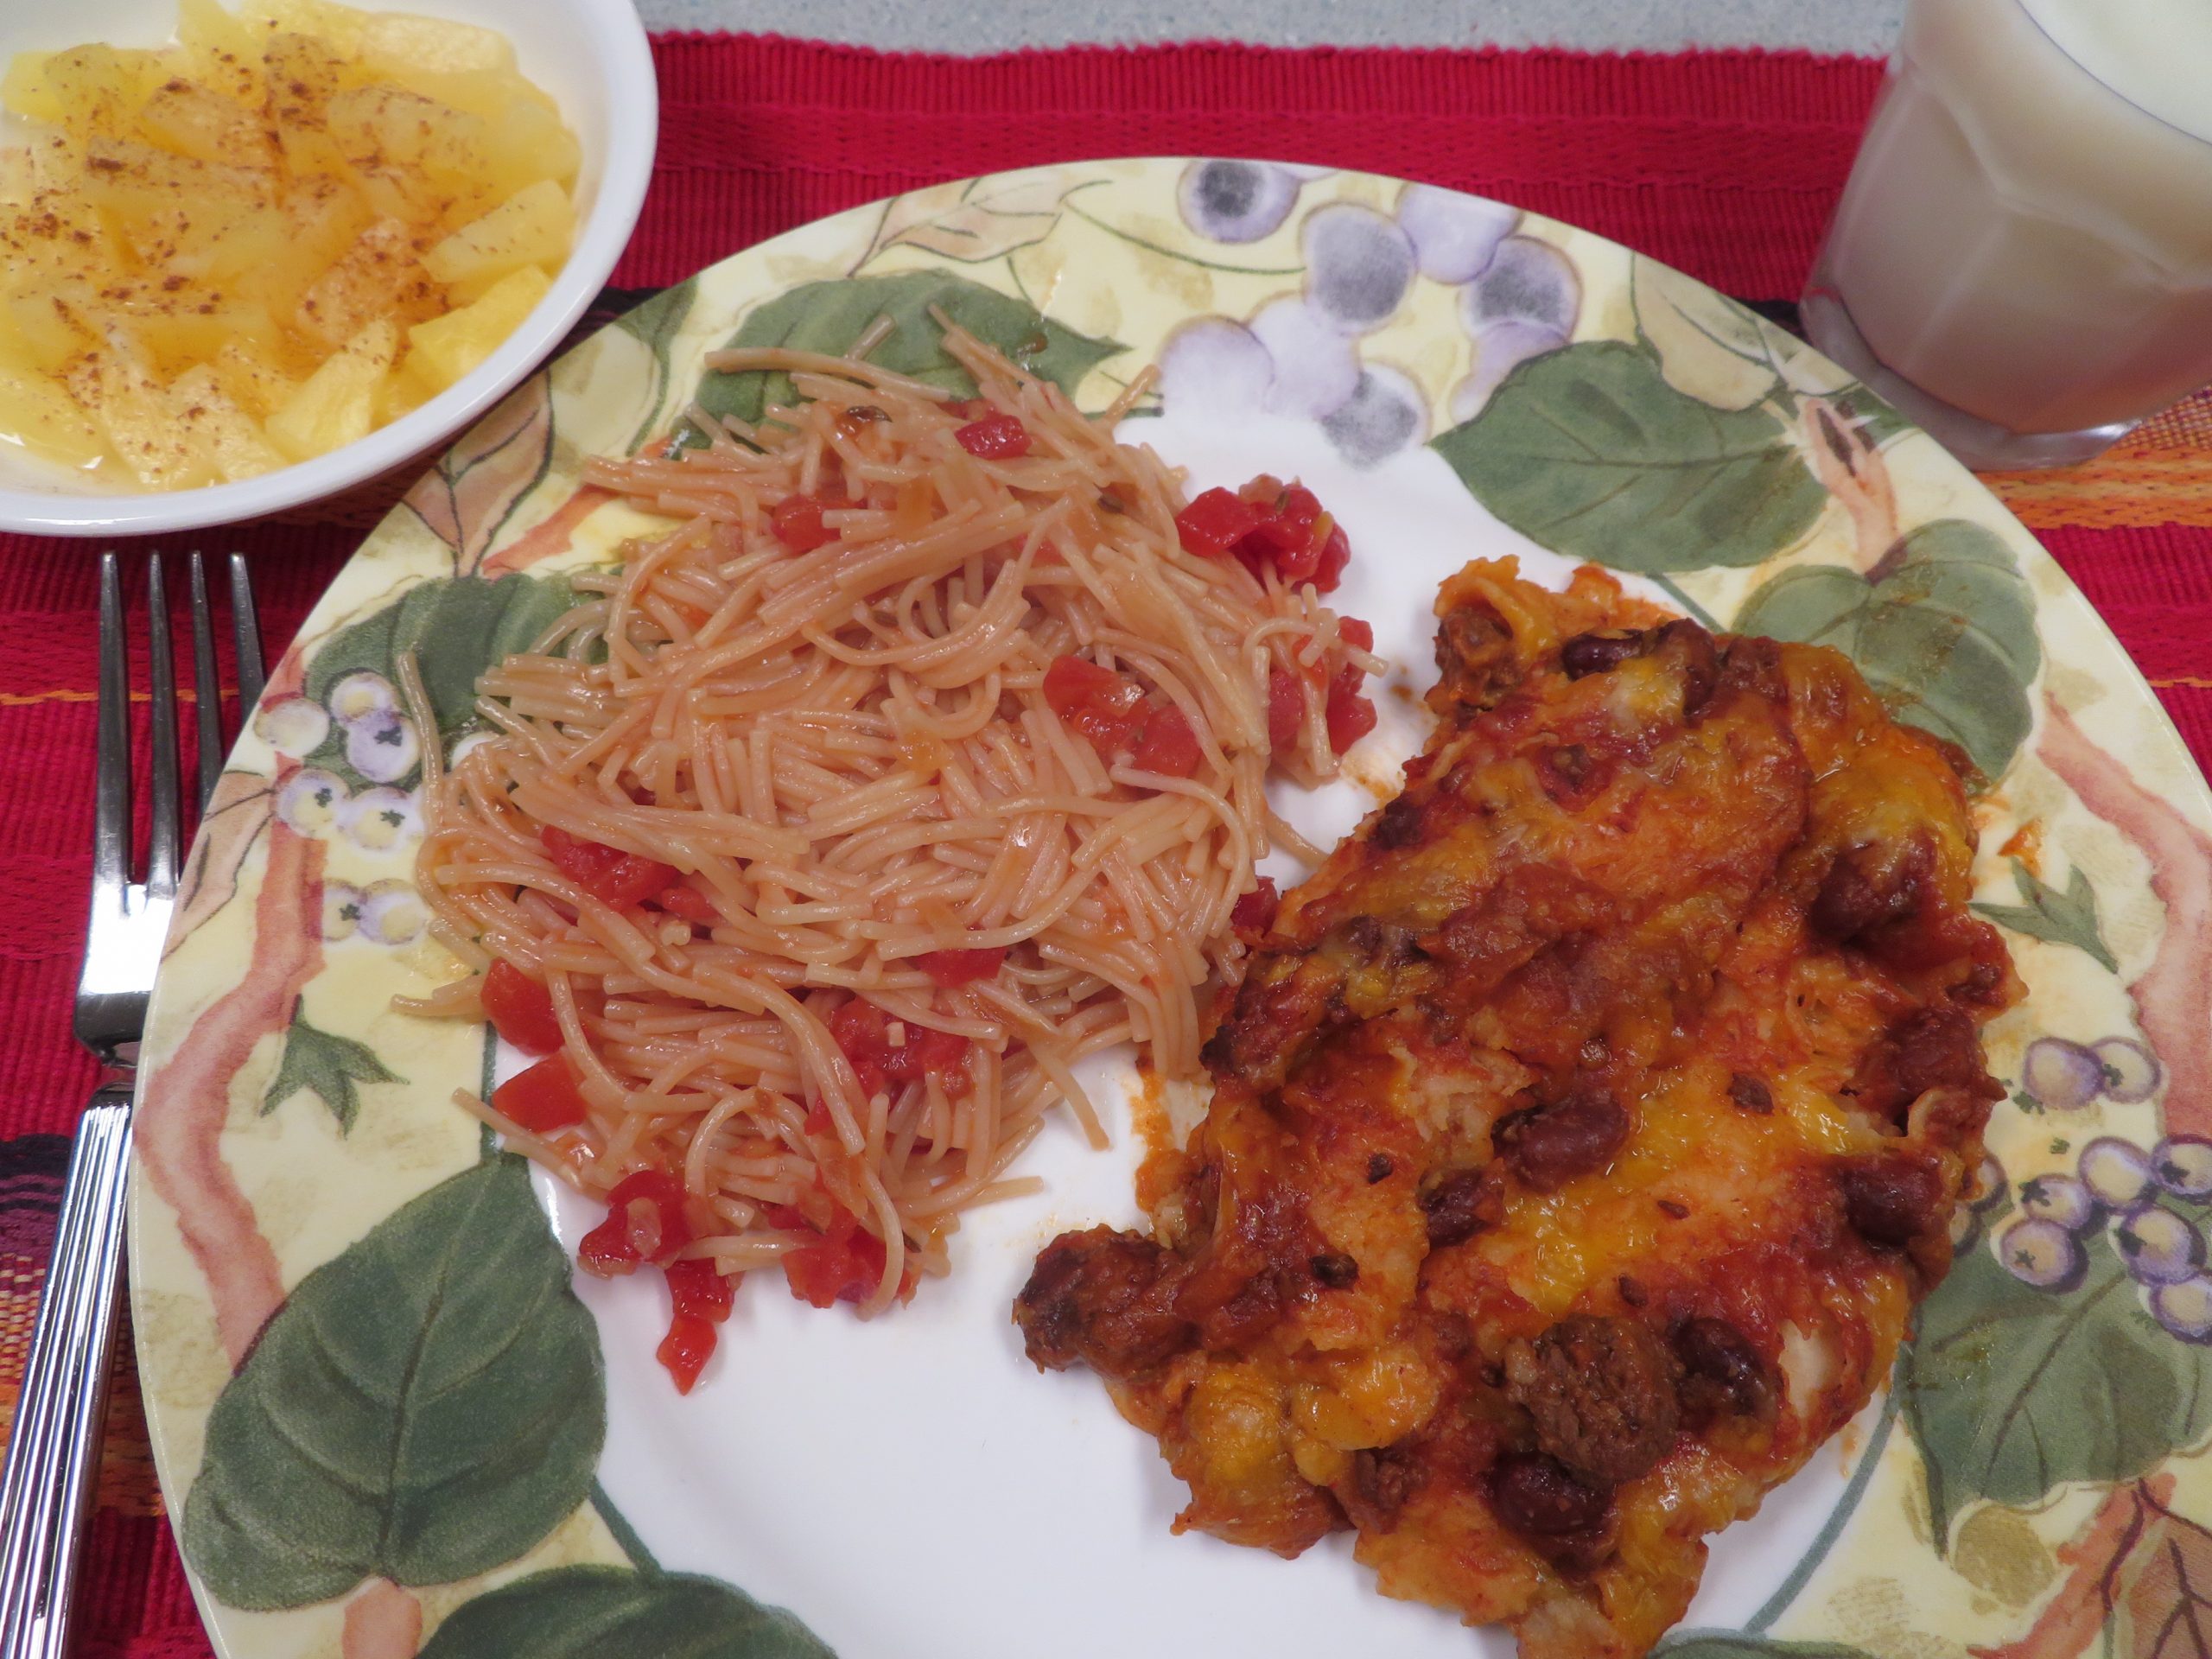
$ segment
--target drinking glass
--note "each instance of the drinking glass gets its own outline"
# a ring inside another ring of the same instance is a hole
[[[1910,0],[1900,43],[1802,304],[1808,336],[1973,467],[1993,469],[2059,465],[2094,456],[2147,416],[2212,380],[2212,4],[2204,0]]]

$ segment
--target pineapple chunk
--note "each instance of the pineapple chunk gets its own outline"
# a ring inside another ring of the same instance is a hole
[[[138,116],[143,129],[160,147],[192,160],[236,168],[267,168],[272,159],[270,137],[256,118],[231,98],[181,78],[164,84],[149,96]]]
[[[73,400],[63,387],[13,352],[0,351],[0,441],[16,445],[34,454],[71,468],[89,469],[97,467],[107,454],[107,445],[97,426]]]
[[[296,383],[286,376],[267,353],[237,340],[226,342],[216,353],[212,365],[226,394],[250,414],[263,420],[286,404],[297,390]]]
[[[308,288],[298,303],[296,314],[299,328],[334,346],[343,345],[378,316],[391,316],[402,328],[438,315],[445,307],[436,288],[416,261],[415,241],[406,224],[387,218],[372,224],[356,240],[353,247]]]
[[[423,379],[416,371],[411,357],[404,360],[385,379],[378,390],[376,411],[378,424],[389,424],[429,400],[439,391]]]
[[[541,268],[528,266],[506,275],[475,302],[440,318],[416,325],[409,331],[410,364],[427,382],[441,391],[454,384],[483,361],[515,331],[550,289],[550,280]]]
[[[168,390],[181,429],[202,463],[225,480],[236,481],[275,471],[286,464],[286,457],[271,446],[251,415],[227,394],[213,366],[203,364],[179,376]]]
[[[423,257],[423,269],[434,279],[453,289],[455,300],[473,302],[509,272],[533,264],[556,266],[567,257],[575,228],[574,211],[566,193],[550,181],[541,181],[522,189],[487,213],[441,241]]]
[[[373,429],[376,395],[398,351],[399,336],[396,327],[389,319],[378,319],[322,364],[267,422],[268,435],[278,448],[295,461],[304,461],[356,441]]]
[[[457,73],[489,72],[512,74],[516,62],[512,44],[497,31],[462,23],[402,13],[371,12],[360,14],[360,48],[364,56],[383,73],[404,82],[416,73]]]
[[[111,448],[141,484],[159,490],[186,489],[213,481],[213,469],[185,441],[165,391],[122,335],[115,333],[97,350],[79,359],[67,372],[65,381],[77,403],[95,416]]]

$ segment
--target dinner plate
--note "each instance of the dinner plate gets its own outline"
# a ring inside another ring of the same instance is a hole
[[[1279,804],[1324,841],[1348,830],[1421,741],[1437,582],[1470,557],[1513,552],[1546,579],[1585,559],[1712,625],[1842,646],[1904,717],[1957,742],[1980,770],[1979,910],[2005,925],[2030,995],[1986,1033],[2001,1080],[1985,1190],[1886,1395],[1751,1519],[1723,1534],[1674,1653],[1919,1656],[2196,1653],[2212,1566],[2212,1480],[2196,1457],[2212,1424],[2212,1281],[2202,1269],[2212,1168],[2212,801],[2150,690],[2061,570],[1964,469],[1832,364],[1698,283],[1594,236],[1494,203],[1370,175],[1246,162],[1152,159],[1046,168],[936,187],[824,220],[743,252],[654,298],[528,383],[459,443],[360,548],[276,666],[194,849],[149,1030],[139,1109],[130,1277],[143,1387],[162,1479],[208,1627],[226,1656],[845,1656],[847,1659],[1084,1659],[1135,1653],[1442,1656],[1509,1650],[1433,1609],[1378,1598],[1340,1535],[1294,1563],[1168,1529],[1181,1495],[1148,1438],[1119,1421],[1095,1377],[1034,1372],[1007,1313],[1036,1249],[1060,1227],[1135,1219],[1128,1059],[1095,1067],[1116,1140],[1100,1154],[1061,1124],[1024,1158],[1046,1190],[975,1212],[951,1244],[952,1274],[875,1321],[799,1305],[773,1273],[748,1279],[701,1386],[679,1398],[652,1357],[667,1312],[658,1281],[575,1280],[569,1252],[594,1216],[493,1145],[450,1097],[501,1068],[485,1029],[392,1010],[455,972],[410,883],[423,745],[467,743],[475,676],[566,606],[564,577],[657,523],[578,480],[582,461],[661,438],[690,410],[757,411],[760,383],[706,373],[704,354],[734,340],[839,350],[887,315],[885,361],[955,385],[931,319],[941,309],[1095,409],[1158,365],[1124,431],[1212,486],[1265,471],[1308,482],[1350,531],[1355,558],[1338,599],[1396,664],[1345,781]],[[416,653],[439,731],[416,731],[392,689],[404,652]]]

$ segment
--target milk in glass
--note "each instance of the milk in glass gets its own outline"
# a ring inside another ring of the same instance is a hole
[[[1869,380],[1972,464],[1999,467],[2059,463],[2096,453],[2140,418],[2212,380],[2212,0],[1913,0],[1884,91],[1805,297],[1804,322],[1816,345]]]

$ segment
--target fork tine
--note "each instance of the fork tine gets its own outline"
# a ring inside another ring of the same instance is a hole
[[[203,555],[195,550],[189,557],[190,599],[194,645],[198,810],[203,815],[221,774],[225,750],[222,737],[222,701]]]
[[[149,856],[145,887],[149,899],[174,898],[176,884],[181,839],[175,680],[162,561],[158,553],[149,559],[148,603],[149,626],[151,787]]]
[[[238,670],[240,723],[249,721],[262,696],[265,682],[257,613],[245,556],[234,551],[230,557],[232,617]]]
[[[101,555],[99,653],[93,869],[94,902],[120,914],[129,879],[132,813],[127,643],[121,597],[119,559],[111,550]]]

